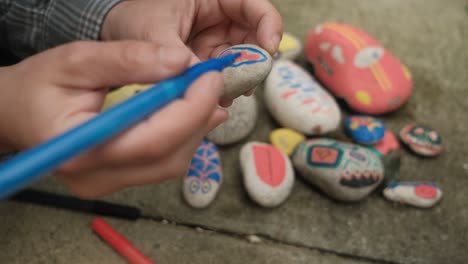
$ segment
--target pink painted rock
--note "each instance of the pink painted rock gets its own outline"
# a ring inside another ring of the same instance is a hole
[[[191,161],[189,170],[183,181],[183,196],[185,200],[191,207],[198,208],[204,208],[210,205],[215,198],[219,190],[223,180],[220,157],[218,150],[214,144],[206,140],[205,139],[199,147]]]
[[[397,150],[401,147],[400,146],[398,139],[393,132],[389,130],[385,130],[384,136],[382,140],[376,144],[369,146],[370,149],[376,152],[379,156],[383,155],[387,155],[392,152]]]
[[[391,112],[402,106],[408,99],[412,91],[413,82],[409,70],[396,58],[378,42],[366,33],[361,30],[350,25],[338,23],[327,23],[317,27],[309,33],[305,47],[306,58],[314,65],[316,77],[338,97],[344,99],[350,107],[357,112],[376,115]]]
[[[311,75],[298,65],[290,61],[285,60],[281,60],[274,63],[272,70],[267,78],[264,93],[266,106],[273,117],[284,127],[290,128],[298,131],[305,135],[323,135],[336,130],[341,122],[341,112],[337,103],[331,94],[323,88]]]
[[[261,206],[266,207],[276,207],[285,201],[289,195],[293,186],[294,180],[294,173],[291,162],[287,156],[278,149],[271,145],[258,142],[252,142],[243,146],[240,153],[240,160],[243,173],[244,184],[250,197]]]
[[[410,205],[421,208],[428,208],[433,206],[441,200],[443,193],[441,189],[437,185],[433,183],[417,182],[399,182],[391,185],[384,189],[383,193],[384,197],[391,201],[397,202]]]

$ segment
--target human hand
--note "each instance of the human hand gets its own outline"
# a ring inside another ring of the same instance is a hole
[[[148,42],[125,41],[104,43],[90,42],[82,42],[61,46],[29,58],[16,65],[0,69],[0,143],[20,150],[28,148],[43,142],[99,114],[108,87],[124,85],[130,83],[153,83],[165,78],[176,75],[188,66],[191,54],[185,49],[164,47]],[[77,195],[84,198],[99,197],[126,187],[160,182],[184,174],[197,148],[206,134],[227,118],[227,113],[216,106],[222,91],[222,76],[218,73],[210,73],[203,76],[192,85],[184,98],[175,101],[140,124],[112,140],[68,162],[57,171],[56,175]]]
[[[269,1],[265,0],[174,0],[137,0],[135,1],[123,1],[110,11],[104,22],[101,35],[103,40],[113,40],[132,39],[150,41],[163,45],[190,48],[193,63],[216,56],[223,50],[234,45],[243,44],[252,44],[259,45],[273,55],[277,50],[283,33],[281,16]],[[222,105],[227,105],[231,102],[222,102]],[[250,91],[245,95],[251,95],[254,91]]]

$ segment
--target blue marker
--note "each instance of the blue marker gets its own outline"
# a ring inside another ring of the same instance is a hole
[[[94,118],[44,143],[23,152],[11,159],[0,165],[0,200],[9,196],[37,180],[79,154],[107,141],[142,121],[171,102],[183,96],[192,83],[202,75],[210,71],[221,71],[232,64],[241,55],[237,53],[224,56],[216,59],[212,59],[194,66],[177,76],[163,81],[129,99],[122,103],[117,105],[98,115]]]

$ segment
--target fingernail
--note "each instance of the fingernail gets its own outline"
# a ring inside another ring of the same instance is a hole
[[[271,48],[270,52],[272,53],[276,53],[277,50],[279,46],[281,40],[281,36],[277,34],[276,34],[271,38],[270,42]]]

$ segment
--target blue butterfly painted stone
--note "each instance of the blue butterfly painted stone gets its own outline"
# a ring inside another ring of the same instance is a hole
[[[385,133],[385,129],[383,121],[373,117],[369,116],[350,116],[345,122],[345,131],[352,139],[358,143],[366,145],[371,145],[375,144],[379,142],[383,139]]]
[[[188,172],[184,178],[183,185],[183,194],[186,201],[189,205],[195,208],[203,208],[208,206],[215,198],[222,183],[222,173],[220,157],[217,147],[212,143],[206,140],[204,140],[197,150],[191,161]]]

